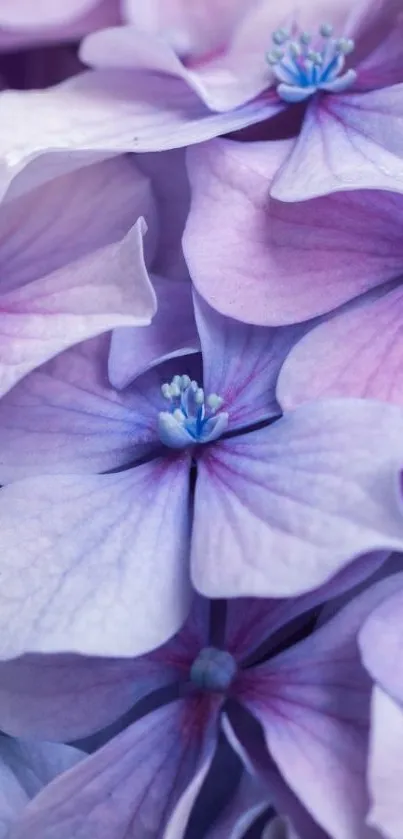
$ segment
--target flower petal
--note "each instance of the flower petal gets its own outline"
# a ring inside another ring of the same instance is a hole
[[[3,488],[0,501],[0,527],[2,534],[1,566],[4,598],[1,611],[2,627],[1,653],[3,658],[12,658],[24,652],[77,652],[91,655],[116,656],[139,655],[160,644],[177,631],[186,617],[189,597],[186,562],[188,546],[188,465],[186,457],[171,460],[157,460],[122,473],[92,477],[76,476],[33,478]]]
[[[51,785],[28,807],[10,835],[10,839],[19,839],[28,835],[33,839],[49,839],[57,835],[58,839],[71,839],[75,835],[95,836],[99,839],[120,839],[124,835],[129,839],[182,839],[186,828],[190,807],[200,788],[215,752],[218,701],[201,698],[177,701],[156,710],[135,723],[76,768]]]
[[[272,196],[282,201],[300,201],[334,192],[361,189],[381,189],[402,193],[403,186],[401,138],[403,127],[403,85],[397,84],[391,87],[364,93],[355,93],[323,97],[310,103],[300,136],[296,141],[288,159],[274,180],[271,190]],[[308,163],[315,159],[315,168]]]
[[[3,164],[0,193],[7,189],[12,178],[29,163],[44,155],[56,168],[60,166],[59,173],[112,155],[121,152],[135,152],[158,151],[189,145],[263,121],[278,110],[278,106],[264,100],[257,100],[227,113],[213,115],[181,79],[144,72],[112,71],[84,72],[62,84],[45,90],[26,93],[18,91],[4,91],[0,99],[0,118],[3,128],[0,140],[0,154]],[[46,167],[42,167],[42,174],[35,168],[30,171],[31,184],[47,180]]]
[[[192,203],[184,237],[184,247],[192,278],[199,291],[210,304],[224,314],[258,324],[275,325],[299,321],[325,312],[374,286],[399,275],[403,265],[403,251],[401,231],[402,196],[382,192],[350,192],[332,195],[302,203],[283,204],[267,196],[273,179],[291,148],[290,141],[251,143],[217,140],[188,150],[188,164],[192,188]]]
[[[256,819],[268,808],[270,804],[267,791],[254,777],[245,771],[235,793],[219,818],[208,833],[205,839],[244,839],[245,835]]]
[[[403,643],[403,629],[401,620],[403,604],[403,575],[399,574],[394,576],[396,590],[382,603],[374,610],[365,623],[360,633],[360,647],[364,664],[374,680],[389,694],[398,702],[403,703],[403,677],[400,666],[401,654]]]
[[[142,244],[145,223],[141,218],[121,242],[99,250],[43,278],[3,294],[0,303],[2,313],[0,332],[0,393],[5,393],[26,374],[69,346],[118,326],[143,325],[149,323],[155,311],[155,296],[144,264]]]
[[[147,656],[131,659],[109,659],[70,655],[38,655],[33,654],[0,663],[0,726],[8,735],[60,741],[70,741],[85,737],[105,727],[122,715],[144,696],[179,679],[179,670],[172,661],[164,661],[162,655],[155,660]]]
[[[30,800],[58,775],[73,767],[83,758],[83,754],[76,749],[68,746],[49,743],[37,743],[0,736],[0,839],[7,839],[12,824],[18,817]]]
[[[304,331],[304,327],[297,326],[280,329],[271,329],[242,323],[223,316],[213,309],[196,292],[194,296],[196,320],[200,337],[203,359],[203,379],[205,392],[219,394],[224,400],[222,410],[230,413],[230,428],[244,427],[253,423],[279,414],[279,407],[275,397],[275,389],[278,373],[287,354]]]
[[[371,825],[379,830],[381,836],[387,839],[402,839],[403,807],[401,792],[401,786],[399,782],[403,755],[403,714],[401,704],[397,704],[390,696],[379,687],[375,687],[373,692],[371,728],[371,745],[369,771],[369,784],[372,805],[368,820]]]
[[[243,672],[234,688],[238,699],[257,717],[264,729],[267,747],[288,784],[317,822],[336,839],[368,836],[365,824],[368,800],[365,778],[371,682],[361,664],[357,644],[357,634],[364,620],[395,586],[394,580],[389,578],[373,586],[355,598],[331,621],[308,638],[262,665]]]
[[[371,295],[370,299],[346,309],[338,315],[316,327],[293,348],[286,360],[280,373],[277,388],[277,398],[283,409],[289,410],[306,401],[324,397],[355,397],[379,399],[403,406],[403,376],[402,371],[403,349],[402,331],[403,319],[403,287],[398,287],[387,293],[381,290],[378,297]]]
[[[157,312],[152,322],[147,328],[118,328],[113,331],[108,364],[109,378],[113,386],[120,389],[127,387],[138,376],[157,364],[167,360],[198,352],[200,348],[200,342],[195,321],[191,284],[185,280],[177,280],[164,277],[153,276],[152,279],[157,298]]]
[[[353,88],[362,90],[386,87],[403,81],[403,74],[401,64],[398,60],[398,55],[401,50],[403,41],[403,23],[401,3],[397,0],[362,0],[353,6],[343,34],[347,37],[351,37],[355,43],[353,55],[354,65],[357,69],[358,76]]]
[[[359,555],[376,550],[402,550],[403,522],[397,498],[398,473],[403,459],[403,414],[399,408],[376,402],[355,400],[328,400],[302,406],[267,428],[220,442],[205,453],[199,463],[192,540],[192,579],[197,589],[206,596],[221,597],[246,596],[294,596],[324,583]]]
[[[266,655],[278,640],[278,636],[273,637],[281,627],[287,634],[287,624],[322,604],[328,604],[368,579],[385,564],[388,554],[379,552],[357,559],[349,564],[323,585],[298,597],[269,599],[265,598],[235,598],[228,601],[226,608],[226,622],[225,626],[226,648],[238,660],[244,660],[260,650],[264,646]]]

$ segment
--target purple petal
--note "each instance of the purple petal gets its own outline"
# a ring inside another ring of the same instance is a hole
[[[399,702],[403,702],[403,676],[400,665],[403,642],[402,612],[403,604],[403,575],[399,574],[393,577],[396,590],[375,609],[364,625],[360,633],[360,647],[364,664],[374,680],[388,693]]]
[[[270,803],[267,790],[249,773],[244,772],[235,793],[219,818],[208,833],[205,839],[242,839],[257,818],[269,807]]]
[[[152,190],[158,211],[158,239],[156,253],[152,263],[152,269],[154,273],[177,280],[188,278],[188,270],[184,259],[182,247],[182,237],[190,203],[190,188],[187,173],[185,149],[174,149],[160,154],[143,154],[136,157],[136,166],[152,185]],[[143,214],[148,222],[148,217],[143,209]]]
[[[397,59],[403,43],[403,23],[401,3],[397,0],[362,0],[353,6],[343,34],[354,39],[355,45],[353,56],[353,62],[359,75],[353,89],[374,89],[389,86],[403,81],[403,74],[401,62]]]
[[[275,389],[278,373],[285,358],[292,347],[303,333],[304,327],[297,326],[283,329],[271,329],[247,324],[224,317],[213,309],[196,293],[194,297],[196,318],[200,338],[203,357],[203,379],[205,392],[219,394],[224,400],[222,411],[229,411],[231,428],[241,427],[274,416],[280,412],[275,396]]]
[[[401,138],[403,127],[403,86],[398,84],[391,87],[364,93],[353,93],[315,99],[309,106],[300,136],[296,141],[288,159],[274,180],[271,192],[273,197],[282,201],[300,201],[338,191],[362,189],[381,189],[397,192],[403,192],[403,178]],[[315,159],[315,168],[309,164]]]
[[[67,23],[77,18],[82,16],[95,6],[98,0],[69,0],[67,6],[64,0],[42,0],[38,8],[34,11],[31,0],[19,0],[17,5],[11,0],[2,0],[0,11],[0,25],[9,28],[16,28],[20,27],[24,29],[28,27],[38,28],[41,26],[52,26]]]
[[[329,400],[305,405],[285,416],[270,427],[218,443],[204,454],[199,464],[192,541],[192,578],[197,589],[207,596],[294,596],[324,583],[360,554],[376,550],[402,550],[403,522],[396,494],[400,465],[403,461],[403,414],[399,408],[369,401],[351,400]]]
[[[278,105],[264,99],[254,101],[227,113],[213,114],[182,81],[174,77],[130,71],[88,71],[48,90],[32,92],[7,91],[1,94],[0,117],[3,128],[0,144],[0,155],[4,163],[1,190],[5,191],[13,177],[29,163],[46,154],[46,162],[50,152],[53,166],[60,166],[59,174],[77,164],[77,167],[120,152],[135,152],[158,151],[189,145],[263,121],[278,111]],[[34,184],[48,176],[42,165],[42,174],[32,168],[29,174]],[[55,152],[62,153],[55,159]]]
[[[212,306],[227,315],[256,323],[273,325],[299,321],[329,310],[374,286],[399,275],[403,265],[403,252],[400,219],[403,205],[401,196],[378,192],[356,192],[337,194],[302,203],[284,204],[268,197],[271,182],[291,147],[289,141],[248,144],[217,140],[188,151],[188,163],[192,187],[192,204],[184,238],[184,247],[192,278],[199,291]]]
[[[388,839],[400,839],[402,834],[403,806],[400,781],[403,751],[403,714],[401,705],[396,703],[389,695],[378,687],[374,688],[372,701],[371,742],[369,773],[369,785],[372,804],[368,820],[371,825],[380,831],[379,835]]]
[[[92,477],[76,476],[34,478],[3,487],[0,505],[0,527],[3,539],[1,562],[4,598],[2,610],[2,658],[12,658],[24,652],[76,652],[92,655],[128,656],[141,654],[162,643],[179,629],[187,614],[189,597],[186,561],[188,546],[188,463],[186,457],[171,460],[157,460],[122,473]]]
[[[285,599],[277,598],[273,599],[261,598],[256,599],[236,598],[228,601],[226,616],[226,648],[239,660],[243,660],[253,654],[263,645],[269,650],[271,636],[296,618],[321,604],[330,603],[369,578],[385,563],[387,556],[381,552],[360,558],[351,563],[329,580],[329,582],[298,597]]]
[[[47,276],[3,294],[0,303],[2,314],[2,324],[0,334],[0,392],[4,393],[26,374],[69,346],[118,326],[143,325],[149,323],[155,311],[155,297],[144,263],[142,245],[144,223],[141,218],[121,242],[99,250],[52,273]]]
[[[208,770],[215,748],[219,700],[202,698],[177,701],[158,709],[137,722],[77,767],[52,784],[27,808],[11,834],[10,839],[30,836],[30,839],[69,839],[80,834],[105,839],[178,839],[184,836],[190,809]]]
[[[165,660],[161,654],[154,659],[148,656],[132,659],[107,659],[68,655],[29,655],[0,664],[0,725],[2,730],[13,736],[64,741],[77,740],[103,728],[122,715],[144,696],[178,678],[180,671],[173,660]]]
[[[357,634],[364,620],[395,586],[392,578],[373,586],[355,599],[332,620],[309,638],[266,663],[243,673],[235,687],[236,695],[257,718],[264,728],[267,747],[288,784],[318,823],[336,839],[346,839],[365,835],[365,818],[368,806],[366,783],[367,739],[369,721],[370,681],[361,664],[357,644]]]
[[[158,411],[164,406],[160,390],[160,376],[152,372],[142,379],[137,388],[120,392],[111,387],[107,375],[109,336],[102,336],[69,349],[27,376],[0,400],[0,442],[2,450],[0,465],[0,482],[5,483],[36,475],[106,472],[136,461],[159,445],[157,426]]]
[[[197,352],[200,348],[200,342],[195,321],[191,284],[185,280],[168,279],[164,277],[153,276],[152,279],[157,298],[157,312],[152,322],[146,329],[138,328],[120,328],[114,330],[112,335],[108,367],[110,381],[114,387],[121,389],[126,387],[138,376],[161,362]]]
[[[76,749],[68,746],[49,743],[38,743],[8,738],[0,736],[0,839],[7,839],[12,824],[18,817],[30,800],[58,775],[74,766],[83,758],[83,754]]]
[[[292,349],[280,373],[277,388],[277,398],[284,409],[290,409],[304,402],[318,398],[335,396],[372,398],[403,405],[403,376],[402,371],[403,349],[402,329],[403,319],[403,288],[399,287],[377,298],[373,297],[357,306],[350,307],[330,320],[317,326]]]

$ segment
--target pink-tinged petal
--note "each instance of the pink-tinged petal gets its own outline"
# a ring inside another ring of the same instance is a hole
[[[255,716],[263,726],[267,747],[288,784],[317,822],[336,839],[347,839],[371,836],[364,823],[368,808],[366,773],[371,682],[360,661],[357,635],[366,617],[395,587],[394,579],[388,579],[375,585],[354,599],[331,621],[304,641],[262,665],[242,673],[234,687],[237,697]]]
[[[192,187],[192,203],[184,238],[184,249],[193,281],[200,292],[210,304],[224,314],[258,324],[274,325],[300,321],[330,310],[370,288],[399,275],[403,265],[403,251],[400,219],[403,209],[402,196],[380,192],[346,192],[313,200],[308,203],[285,204],[272,199],[268,195],[273,178],[285,160],[292,146],[292,141],[245,143],[216,140],[188,151],[188,165]]]
[[[386,839],[403,839],[403,804],[401,790],[401,770],[403,755],[403,713],[401,705],[396,703],[390,696],[378,687],[374,687],[372,703],[371,734],[371,744],[369,766],[369,786],[371,798],[371,807],[368,819],[369,824],[380,831],[380,836]]]
[[[171,460],[157,460],[122,473],[91,477],[81,476],[49,477],[28,479],[3,488],[0,505],[2,540],[1,566],[4,597],[1,613],[2,623],[1,656],[10,659],[25,652],[76,652],[90,655],[121,656],[139,655],[161,644],[179,629],[188,612],[189,592],[187,564],[188,540],[188,463],[186,457]]]
[[[402,328],[403,320],[403,288],[399,287],[381,296],[364,301],[357,306],[350,307],[330,320],[316,327],[293,348],[286,360],[280,373],[277,388],[277,398],[283,409],[288,410],[304,402],[318,398],[339,396],[381,399],[387,402],[403,405],[403,376],[402,372],[403,350]]]
[[[403,522],[397,496],[398,473],[403,459],[403,414],[401,409],[378,402],[355,400],[328,400],[301,406],[269,427],[217,443],[199,460],[192,542],[192,577],[195,587],[205,596],[294,596],[321,585],[359,555],[376,550],[402,550]]]
[[[108,376],[109,335],[103,335],[68,350],[28,375],[0,400],[0,484],[38,475],[106,472],[137,461],[160,446],[157,424],[158,412],[165,407],[161,391],[163,371],[155,370],[142,377],[136,387],[120,391],[111,386]]]
[[[138,328],[127,328],[115,329],[112,335],[108,366],[110,383],[116,388],[126,388],[134,379],[154,366],[164,361],[198,352],[200,348],[200,342],[194,316],[191,284],[185,280],[177,280],[154,276],[152,280],[157,299],[157,312],[152,322],[146,329]]]
[[[154,691],[177,680],[182,673],[174,660],[144,656],[134,659],[108,659],[69,655],[27,655],[0,664],[0,727],[8,735],[60,741],[72,741],[89,735],[105,727],[118,718],[142,698]]]
[[[76,749],[68,746],[49,743],[38,743],[8,738],[0,736],[0,839],[7,839],[11,826],[32,798],[37,794],[58,775],[72,768],[85,756]]]
[[[152,667],[170,668],[171,675],[179,673],[182,681],[187,681],[191,666],[202,648],[208,645],[209,641],[210,615],[210,608],[211,604],[209,600],[201,597],[194,593],[190,610],[187,619],[177,634],[162,646],[150,652],[144,659],[145,663],[150,662]]]
[[[12,0],[1,0],[0,7],[0,26],[11,28],[27,28],[31,26],[35,28],[58,25],[70,22],[75,18],[82,16],[97,4],[98,0],[69,0],[67,4],[64,0],[42,0],[33,8],[31,0],[20,0],[16,3]]]
[[[235,793],[219,818],[208,833],[205,839],[242,839],[254,822],[270,805],[267,790],[251,775],[245,771]]]
[[[176,701],[142,718],[77,767],[46,788],[26,810],[11,834],[10,839],[29,836],[33,839],[70,839],[74,836],[93,836],[99,839],[163,839],[183,839],[190,809],[208,770],[215,750],[219,699],[204,698]]]
[[[254,4],[255,0],[210,0],[193,0],[192,5],[185,0],[150,0],[146,3],[139,4],[136,0],[122,0],[126,18],[142,31],[160,36],[173,47],[179,55],[192,56],[210,54],[227,42],[239,21]]]
[[[228,411],[230,428],[244,427],[258,421],[274,416],[279,413],[279,407],[275,397],[275,388],[279,371],[290,350],[303,333],[304,327],[296,326],[280,329],[271,329],[243,323],[223,316],[209,306],[196,292],[194,296],[196,320],[200,337],[203,360],[203,380],[205,392],[217,394],[223,398],[222,411]]]
[[[385,564],[388,554],[378,552],[355,560],[334,576],[329,582],[298,597],[285,599],[277,598],[273,599],[263,598],[254,599],[236,598],[228,601],[226,609],[226,625],[225,629],[226,647],[238,661],[249,657],[263,646],[268,651],[278,640],[278,635],[273,639],[274,633],[285,627],[284,632],[287,633],[287,624],[321,604],[330,603],[366,580],[378,571]]]
[[[42,166],[42,175],[36,170],[30,177],[37,182],[47,178],[46,169],[48,159],[60,174],[76,165],[80,166],[120,152],[135,152],[158,151],[186,146],[263,121],[278,111],[278,106],[269,101],[257,100],[227,113],[213,114],[181,79],[144,72],[114,71],[87,71],[49,90],[32,92],[4,91],[0,99],[0,117],[3,128],[0,143],[0,155],[3,162],[0,193],[6,191],[11,180],[29,163],[40,157],[46,157],[46,167]]]
[[[145,238],[145,245],[148,250],[149,229],[156,213],[155,202],[149,176],[141,172],[130,157],[120,157],[88,166],[59,177],[51,171],[51,181],[14,200],[0,205],[0,242],[1,292],[10,291],[45,276],[98,249],[122,240],[140,216],[146,217],[148,229]]]
[[[403,645],[402,611],[403,607],[403,576],[399,574],[394,577],[396,589],[384,602],[379,605],[369,617],[362,629],[360,635],[360,646],[363,662],[372,677],[382,688],[399,702],[403,703],[403,675],[401,669],[401,656]]]
[[[391,87],[374,91],[321,97],[310,103],[301,132],[288,159],[275,178],[271,190],[272,196],[282,201],[300,201],[334,192],[361,189],[375,189],[403,192],[403,186],[401,138],[403,128],[403,85],[398,84]],[[309,165],[314,158],[315,168]]]
[[[238,108],[265,91],[265,98],[272,103],[273,115],[284,110],[284,104],[276,95],[272,85],[273,75],[265,58],[269,38],[266,32],[257,26],[251,40],[250,25],[246,38],[239,37],[229,50],[218,51],[210,60],[193,63],[192,58],[182,62],[175,51],[166,40],[138,30],[133,26],[113,28],[94,33],[86,38],[80,47],[80,58],[84,63],[97,69],[117,68],[171,75],[181,79],[212,111],[223,112]],[[256,30],[260,34],[261,50],[256,44]]]
[[[4,293],[0,300],[1,319],[0,332],[0,392],[5,393],[26,374],[68,347],[118,326],[138,326],[148,324],[156,310],[155,296],[144,262],[142,239],[144,231],[144,222],[141,218],[119,244],[110,245],[84,257],[40,279]]]

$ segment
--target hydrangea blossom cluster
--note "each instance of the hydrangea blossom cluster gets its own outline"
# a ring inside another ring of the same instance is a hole
[[[403,285],[403,6],[396,0],[255,0],[0,0],[0,839],[403,839]]]

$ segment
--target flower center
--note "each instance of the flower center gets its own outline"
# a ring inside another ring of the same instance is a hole
[[[332,25],[324,23],[319,27],[319,38],[313,39],[310,33],[302,32],[296,38],[292,38],[290,32],[285,29],[279,29],[272,35],[273,47],[266,57],[278,81],[277,92],[281,99],[290,103],[303,101],[319,90],[336,93],[346,90],[356,79],[356,71],[352,69],[342,72],[345,65],[345,57],[353,51],[355,45],[353,39],[343,38],[334,38]]]
[[[237,666],[235,661],[231,654],[226,651],[221,650],[214,647],[207,647],[202,649],[192,665],[190,672],[190,679],[192,683],[202,690],[222,692],[229,688],[237,672]]]
[[[216,394],[210,394],[206,399],[203,389],[186,375],[180,376],[173,376],[172,382],[163,384],[161,389],[164,397],[170,404],[169,410],[160,412],[158,418],[158,427],[160,438],[164,444],[172,448],[181,449],[197,444],[212,442],[221,436],[228,426],[229,413],[219,411],[224,399]]]

